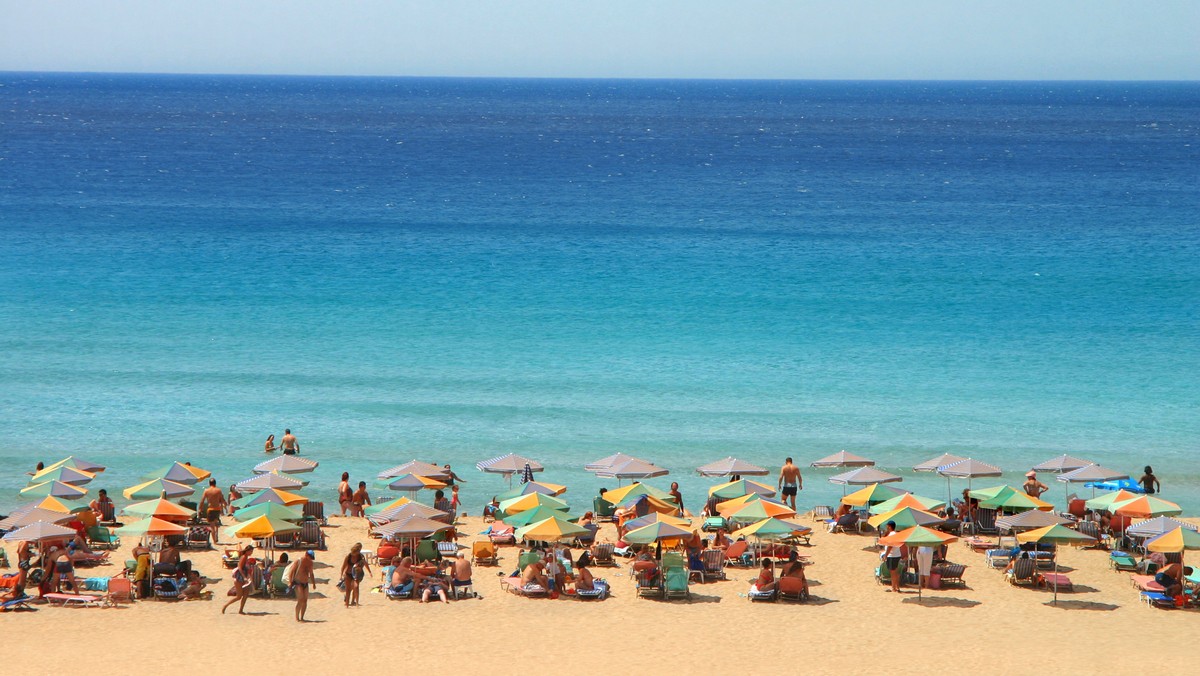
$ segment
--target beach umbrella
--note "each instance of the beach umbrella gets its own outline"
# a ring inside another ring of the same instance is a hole
[[[1199,526],[1165,516],[1160,516],[1130,525],[1124,532],[1128,535],[1141,538],[1154,537],[1178,528],[1182,528],[1190,530],[1197,530]]]
[[[1018,490],[1009,485],[1002,484],[1000,485],[977,489],[970,489],[968,492],[969,497],[975,498],[981,501],[993,499],[1009,490]]]
[[[1132,499],[1113,504],[1111,510],[1114,515],[1145,519],[1160,516],[1175,516],[1182,512],[1180,506],[1175,503],[1147,495],[1142,495]]]
[[[1090,483],[1110,481],[1130,478],[1127,474],[1095,464],[1091,464],[1084,467],[1058,475],[1057,480],[1066,484],[1075,483]],[[1093,498],[1095,495],[1095,487],[1093,486]]]
[[[537,493],[553,496],[560,495],[566,491],[566,487],[561,485],[532,481],[519,485],[495,496],[497,500],[502,501],[530,494]]]
[[[628,510],[632,510],[639,516],[643,516],[651,512],[667,513],[674,514],[678,513],[678,507],[672,502],[665,501],[650,495],[633,495],[620,502],[614,504],[614,507]]]
[[[710,488],[708,494],[722,499],[731,499],[750,494],[757,494],[771,497],[776,495],[776,490],[769,485],[754,481],[742,479],[740,480],[718,485]]]
[[[915,526],[928,526],[943,523],[945,519],[929,512],[909,507],[903,507],[885,513],[874,515],[868,519],[868,524],[877,529],[890,521],[895,522],[897,529],[903,529]]]
[[[734,511],[720,512],[729,522],[748,523],[772,517],[783,518],[795,516],[795,511],[788,507],[780,504],[764,500],[759,500],[743,505]]]
[[[1047,527],[1021,533],[1016,536],[1019,542],[1047,543],[1080,545],[1095,542],[1093,538],[1061,525],[1052,525]],[[1054,559],[1055,582],[1053,602],[1056,606],[1058,585],[1057,583],[1058,557]]]
[[[1014,511],[1023,511],[1032,509],[1044,511],[1053,510],[1053,505],[1028,495],[1022,491],[1011,487],[1006,487],[993,496],[980,501],[980,507],[991,509]]]
[[[234,526],[226,527],[226,535],[235,538],[258,539],[269,538],[282,533],[292,533],[302,530],[300,526],[291,522],[269,516],[264,514]]]
[[[420,516],[428,519],[448,522],[451,515],[436,509],[414,501],[409,502],[373,514],[369,519],[373,523],[379,525],[391,522],[404,520],[412,516]]]
[[[149,517],[120,527],[114,531],[117,535],[139,537],[181,535],[187,532],[189,528],[158,517]]]
[[[416,502],[408,497],[401,496],[388,501],[365,507],[363,511],[365,516],[369,517],[393,508],[402,506],[411,502]]]
[[[299,490],[309,483],[291,476],[273,472],[256,475],[233,484],[239,492],[255,492],[267,489]]]
[[[839,484],[845,487],[850,485],[863,486],[902,481],[902,477],[870,466],[866,466],[832,476],[827,480],[831,483]]]
[[[882,484],[874,484],[844,496],[841,500],[842,503],[853,506],[865,506],[881,502],[898,497],[908,492]]]
[[[1140,494],[1121,489],[1085,501],[1085,508],[1095,511],[1110,511],[1114,504],[1127,501],[1136,498]]]
[[[45,521],[38,521],[17,529],[3,536],[2,540],[8,542],[18,542],[22,541],[39,542],[54,540],[74,538],[77,534],[74,529]]]
[[[1056,457],[1039,464],[1032,467],[1031,470],[1037,472],[1046,472],[1058,474],[1069,472],[1094,464],[1089,461],[1076,458],[1065,454]]]
[[[76,513],[90,509],[89,504],[82,501],[72,500],[50,496],[46,496],[25,506],[31,508],[38,507],[63,513]]]
[[[658,542],[688,539],[694,535],[691,531],[669,523],[660,521],[634,530],[626,531],[623,541],[635,544],[649,544]]]
[[[699,467],[697,471],[701,476],[710,477],[737,476],[765,476],[770,474],[769,470],[730,456]]]
[[[505,475],[510,484],[514,474],[524,471],[533,472],[539,472],[544,471],[544,467],[538,462],[513,453],[504,455],[477,463],[476,467],[481,471]]]
[[[753,536],[763,540],[774,540],[785,539],[794,535],[806,535],[812,532],[810,527],[789,521],[776,518],[767,518],[732,532],[731,537],[738,538]]]
[[[396,491],[415,493],[423,489],[435,490],[444,488],[448,485],[439,479],[413,474],[406,474],[395,477],[391,477],[377,482],[378,487]]]
[[[142,476],[141,480],[163,479],[177,483],[192,485],[210,477],[212,472],[175,461],[170,465],[158,469]]]
[[[913,471],[922,472],[935,472],[937,468],[959,462],[968,458],[947,453],[940,455],[913,466]]]
[[[635,482],[627,486],[607,491],[604,495],[604,499],[615,505],[625,501],[628,497],[638,495],[649,495],[665,502],[674,502],[674,498],[668,492],[641,482]]]
[[[950,478],[967,478],[969,490],[973,478],[1002,476],[1002,472],[999,467],[970,458],[954,463],[938,467],[935,471],[940,475],[946,477],[947,481],[948,502],[952,502],[952,497],[950,489]]]
[[[880,514],[904,507],[910,507],[926,511],[932,511],[944,507],[946,503],[937,499],[927,497],[909,493],[906,493],[873,505],[869,509],[870,514]]]
[[[1069,519],[1062,517],[1050,512],[1033,509],[1016,514],[999,517],[996,521],[996,525],[1001,531],[1005,530],[1016,531],[1031,530],[1056,525],[1066,525],[1073,522]]]
[[[506,524],[515,527],[521,527],[544,520],[549,518],[556,517],[571,521],[578,521],[578,516],[571,514],[567,511],[548,506],[540,506],[514,514],[506,516],[500,520]]]
[[[320,463],[314,460],[296,455],[282,455],[254,465],[253,472],[260,474],[274,472],[286,474],[310,472],[316,469]]]
[[[39,522],[46,522],[56,524],[76,518],[71,514],[38,507],[15,512],[4,519],[0,521],[0,530],[5,531],[13,530]]]
[[[820,459],[811,463],[811,467],[862,467],[875,465],[875,461],[850,453],[843,450],[842,451]]]
[[[103,473],[107,468],[103,465],[78,458],[74,456],[69,456],[44,468],[45,469],[51,469],[62,466],[65,466],[93,474]]]
[[[507,515],[514,514],[541,506],[548,506],[565,512],[569,508],[566,502],[555,497],[538,493],[533,493],[506,500],[499,503],[499,511]]]
[[[268,502],[292,506],[309,502],[308,498],[300,494],[279,489],[266,489],[256,493],[250,494],[237,499],[232,502],[233,508],[242,508]]]
[[[50,497],[63,498],[72,500],[81,498],[87,494],[88,490],[76,486],[58,481],[51,480],[29,486],[20,490],[20,494],[27,497]]]
[[[584,469],[590,472],[594,472],[622,464],[631,460],[639,460],[643,462],[648,462],[633,456],[618,452],[594,462],[585,464]]]
[[[300,521],[304,519],[303,510],[271,502],[265,502],[237,510],[233,513],[233,518],[240,522],[246,522],[262,516],[267,516],[273,519],[284,521]]]
[[[145,517],[156,517],[163,520],[174,521],[180,520],[185,521],[192,518],[196,513],[196,511],[170,501],[163,497],[155,499],[128,505],[122,510],[123,514]]]
[[[408,474],[413,474],[443,480],[449,480],[449,472],[444,468],[437,465],[416,460],[413,460],[385,470],[377,475],[377,478],[383,479],[402,476]]]
[[[192,496],[194,492],[194,487],[162,479],[153,479],[126,489],[123,494],[126,499],[133,500],[150,500],[160,497],[171,499]]]
[[[88,483],[94,479],[95,474],[76,469],[76,468],[65,466],[59,466],[52,468],[47,468],[37,473],[28,481],[27,485],[33,485],[50,481],[56,481],[77,486]]]
[[[778,505],[786,505],[781,500],[769,498],[755,493],[752,493],[716,503],[716,509],[718,513],[725,511],[735,511],[745,504],[762,500],[768,501]]]
[[[402,520],[389,523],[376,528],[375,532],[385,538],[395,538],[418,539],[430,536],[434,533],[452,528],[450,524],[433,520],[417,515],[413,515]]]
[[[659,522],[667,523],[682,528],[692,528],[691,520],[670,514],[655,512],[627,521],[625,525],[626,529],[631,530],[639,528]]]
[[[935,547],[946,545],[957,540],[957,537],[921,526],[917,525],[912,527],[896,531],[880,538],[878,544],[882,546]],[[923,590],[922,585],[918,583],[918,599],[921,599]]]
[[[516,537],[523,540],[531,540],[545,542],[556,542],[572,540],[582,535],[586,535],[590,533],[587,529],[558,516],[553,516],[519,528],[515,532]]]
[[[615,478],[619,480],[630,479],[644,479],[667,475],[670,471],[643,460],[633,459],[617,465],[595,471],[596,476],[601,477]]]
[[[1178,527],[1148,540],[1143,544],[1146,550],[1152,552],[1173,552],[1181,554],[1180,566],[1182,569],[1182,553],[1186,550],[1200,550],[1200,533],[1186,528]]]

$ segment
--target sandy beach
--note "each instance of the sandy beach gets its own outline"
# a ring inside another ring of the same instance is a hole
[[[1157,673],[1193,673],[1187,658],[1195,631],[1195,611],[1162,611],[1141,604],[1127,574],[1111,571],[1104,551],[1064,548],[1059,561],[1076,586],[1052,606],[1050,591],[1011,586],[962,542],[951,544],[949,560],[967,565],[966,585],[926,591],[920,603],[913,588],[896,596],[871,579],[878,558],[869,535],[828,534],[818,526],[805,553],[814,561],[808,571],[813,599],[806,604],[750,602],[744,595],[754,574],[750,569],[729,569],[729,580],[693,585],[691,601],[638,599],[625,566],[594,569],[613,584],[613,596],[601,602],[525,599],[501,591],[498,574],[514,567],[516,548],[501,548],[501,566],[476,568],[476,590],[482,597],[443,605],[389,600],[364,588],[361,607],[345,608],[333,583],[343,556],[355,541],[374,549],[363,519],[333,516],[326,529],[328,550],[317,553],[318,586],[304,625],[293,621],[293,600],[251,598],[245,616],[219,613],[231,580],[216,550],[184,553],[214,583],[215,599],[195,601],[139,601],[116,609],[46,607],[0,616],[6,640],[5,671],[44,660],[52,637],[91,637],[73,645],[90,645],[89,672],[127,673],[148,667],[189,670],[202,664],[243,665],[257,673],[281,673],[301,669],[315,674],[381,668],[452,670],[457,673],[512,673],[539,662],[553,669],[664,669],[730,674],[766,668],[820,673],[923,673],[948,669],[997,674],[1032,667],[1040,673],[1077,673],[1111,668],[1118,646],[1152,660]],[[485,526],[478,517],[460,519],[461,544],[469,544]],[[120,573],[118,563],[92,569],[95,577]],[[127,538],[111,560],[123,561],[134,543]],[[599,533],[602,541],[616,535],[610,524]],[[140,636],[149,647],[135,650]],[[371,586],[379,584],[377,568]]]

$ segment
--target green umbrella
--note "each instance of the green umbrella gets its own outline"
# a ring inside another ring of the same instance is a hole
[[[261,515],[255,518],[227,528],[226,534],[234,538],[262,539],[271,537],[280,533],[292,533],[301,530],[300,526],[290,522],[265,515]]]
[[[905,507],[891,512],[874,515],[867,520],[868,524],[878,529],[890,521],[895,521],[897,531],[917,526],[928,526],[942,523],[946,520],[934,514],[909,507]]]
[[[304,519],[303,510],[271,502],[264,502],[234,511],[233,518],[240,522],[249,521],[260,516],[266,515],[274,519],[286,521],[299,521]]]
[[[140,477],[144,481],[163,479],[177,483],[190,485],[195,484],[211,476],[211,472],[179,462],[175,462],[167,466],[160,468]]]
[[[648,544],[664,540],[692,538],[693,533],[683,528],[661,521],[627,532],[623,538],[625,542],[637,544]]]
[[[773,496],[777,493],[773,488],[765,484],[758,482],[742,479],[740,480],[728,483],[710,491],[710,497],[715,497],[722,500],[732,499],[750,494],[756,494],[768,496]]]
[[[1103,495],[1086,500],[1084,504],[1086,508],[1095,511],[1111,511],[1114,504],[1127,501],[1134,498],[1138,497],[1138,494],[1122,489],[1114,491]]]
[[[1028,495],[1022,491],[1010,487],[1006,487],[990,498],[982,499],[978,506],[989,509],[995,509],[1013,512],[1025,511],[1033,509],[1050,509],[1050,504]]]
[[[565,511],[569,508],[566,502],[555,497],[541,494],[531,494],[503,501],[499,505],[499,511],[505,515],[514,514],[541,506],[548,506]]]
[[[540,506],[535,508],[506,517],[502,519],[504,523],[514,527],[522,527],[549,518],[556,517],[571,521],[575,521],[578,517],[570,514],[564,510],[557,509],[551,506]]]
[[[1095,542],[1094,538],[1065,527],[1061,525],[1054,525],[1048,527],[1017,534],[1017,540],[1021,542],[1047,543],[1080,545],[1088,543]],[[1054,594],[1053,605],[1057,604],[1057,591],[1058,587],[1056,578],[1054,588]],[[1057,579],[1058,565],[1058,559],[1057,555],[1054,559],[1054,571]]]
[[[904,494],[889,499],[871,506],[868,511],[872,514],[880,514],[889,512],[904,506],[917,505],[921,510],[930,511],[943,507],[946,503],[938,499],[923,496],[915,494]]]
[[[151,536],[179,535],[187,532],[187,527],[155,517],[149,517],[118,528],[114,532],[120,535],[144,537]]]
[[[95,475],[72,467],[64,466],[44,469],[33,476],[28,483],[29,486],[48,481],[57,481],[73,485],[80,485],[85,484],[93,480]]]
[[[518,486],[503,492],[494,497],[499,501],[503,501],[534,493],[538,493],[546,495],[555,496],[559,495],[567,490],[564,486],[534,481],[519,484]]]
[[[968,495],[981,501],[991,499],[1008,489],[1013,489],[1013,487],[1008,485],[998,485],[992,487],[977,489],[973,489],[968,492]]]
[[[51,480],[28,486],[21,490],[20,495],[27,497],[50,497],[72,499],[77,499],[86,495],[87,490],[76,486],[58,481]]]
[[[242,508],[266,502],[288,505],[302,504],[308,501],[305,497],[297,493],[276,489],[268,489],[246,495],[231,502],[234,508]]]
[[[150,480],[129,488],[122,492],[125,498],[131,500],[151,500],[160,496],[170,499],[189,497],[193,495],[195,489],[191,486],[163,479]]]
[[[546,542],[552,542],[568,541],[580,536],[590,534],[588,530],[562,518],[555,516],[532,523],[516,530],[515,534],[517,538]]]
[[[47,466],[46,469],[52,469],[61,466],[67,466],[93,474],[104,472],[106,467],[103,465],[78,458],[74,456],[69,456]]]
[[[747,537],[752,535],[763,540],[775,540],[784,539],[798,533],[809,533],[812,529],[803,525],[772,517],[735,531],[731,535],[735,537]]]

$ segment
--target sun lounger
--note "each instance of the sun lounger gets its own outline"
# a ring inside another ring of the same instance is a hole
[[[1007,581],[1014,585],[1029,583],[1030,585],[1035,584],[1037,578],[1036,573],[1036,563],[1033,559],[1025,558],[1015,560],[1015,561],[1012,569],[1006,573],[1006,577]]]
[[[0,604],[0,613],[11,611],[28,610],[33,610],[28,604],[34,598],[26,594],[16,598],[5,601]]]
[[[830,532],[835,533],[839,532],[844,533],[849,532],[849,529],[857,529],[859,521],[859,516],[856,512],[852,512],[839,517],[831,527]]]
[[[701,528],[702,531],[707,532],[713,532],[727,527],[727,522],[725,518],[720,516],[711,516],[706,518]]]
[[[197,525],[189,528],[186,534],[184,543],[184,547],[190,549],[206,549],[210,548],[210,528],[206,525]]]
[[[1130,580],[1133,585],[1141,591],[1146,592],[1165,592],[1165,588],[1161,584],[1157,583],[1152,575],[1139,575],[1135,574],[1130,576]]]
[[[320,550],[325,550],[325,539],[320,527],[320,523],[315,520],[309,520],[301,523],[301,529],[297,536],[297,543],[302,546],[305,546]]]
[[[98,525],[92,527],[87,530],[87,536],[89,544],[92,548],[117,549],[120,545],[120,537],[114,534],[106,527]]]
[[[611,522],[615,521],[614,515],[615,513],[615,505],[601,497],[597,496],[593,498],[593,510],[595,519],[600,522]]]
[[[493,526],[492,530],[488,535],[490,541],[496,545],[510,545],[516,543],[515,530],[512,526],[507,525],[498,529]]]
[[[602,566],[615,566],[614,553],[614,545],[611,543],[601,543],[593,547],[592,553],[594,564]]]
[[[963,575],[967,566],[962,564],[957,564],[947,563],[935,566],[931,569],[931,573],[936,573],[939,577],[939,584],[946,584],[953,583],[965,585]]]
[[[823,521],[832,520],[834,513],[834,509],[830,506],[814,506],[810,513],[810,517],[815,521]]]
[[[987,538],[983,538],[976,536],[972,536],[962,540],[963,543],[975,551],[987,551],[997,547],[997,543]]]
[[[574,545],[577,547],[584,548],[592,546],[595,542],[595,539],[599,529],[599,525],[594,523],[584,526],[589,532],[589,534],[577,537],[574,541]]]
[[[472,546],[472,561],[473,565],[497,565],[498,561],[495,543],[488,541],[475,541]]]
[[[805,581],[796,577],[785,576],[778,578],[776,586],[777,596],[780,600],[785,600],[803,602],[809,600],[809,592]]]
[[[747,594],[748,598],[752,601],[775,601],[777,597],[777,591],[774,587],[768,591],[759,591],[756,585],[752,585]]]
[[[689,582],[690,576],[686,559],[680,552],[665,552],[662,560],[663,568],[663,585],[666,598],[690,598]]]
[[[1125,552],[1115,550],[1110,553],[1109,560],[1109,564],[1112,569],[1118,571],[1136,571],[1138,568],[1138,564],[1135,558],[1131,555]]]
[[[1100,531],[1099,524],[1093,521],[1086,520],[1075,523],[1076,528],[1080,533],[1094,538],[1095,542],[1090,544],[1086,544],[1081,548],[1092,548],[1107,549],[1109,544],[1110,537]]]
[[[577,589],[575,595],[581,600],[602,600],[607,597],[610,588],[606,580],[593,578],[593,590],[581,590]]]
[[[532,597],[545,597],[548,591],[543,587],[535,583],[523,584],[520,577],[515,576],[513,577],[501,579],[501,584],[502,590],[508,591],[519,596]]]
[[[1140,598],[1145,604],[1164,609],[1174,609],[1179,607],[1175,598],[1169,596],[1161,592],[1145,591],[1140,592]]]
[[[726,559],[725,552],[718,549],[709,549],[701,552],[701,560],[704,565],[702,580],[715,579],[723,580],[727,578],[724,568]]]
[[[322,525],[327,525],[327,521],[324,512],[324,507],[323,502],[318,502],[310,501],[303,504],[303,514],[306,519],[314,519]]]
[[[634,571],[631,576],[635,583],[637,595],[640,597],[663,597],[662,572],[655,570],[644,570],[642,571]]]
[[[268,591],[268,595],[272,597],[289,597],[294,596],[294,591],[291,586],[284,583],[283,578],[287,566],[279,565],[272,569]]]
[[[153,593],[155,598],[164,599],[178,599],[186,583],[182,576],[160,576],[153,579]]]
[[[100,605],[101,597],[90,595],[78,595],[72,594],[50,593],[42,597],[51,605],[90,607]]]
[[[458,543],[451,541],[447,541],[443,542],[437,542],[436,547],[439,553],[442,557],[451,559],[456,558],[459,548]]]
[[[744,540],[739,540],[728,547],[725,551],[726,565],[745,566],[752,565],[753,561],[751,556],[748,552],[748,542]]]
[[[1004,548],[999,549],[990,549],[985,552],[985,560],[988,566],[992,568],[1004,568],[1013,557],[1019,554],[1019,550]]]
[[[1046,573],[1041,575],[1041,580],[1047,588],[1052,589],[1056,588],[1060,591],[1064,590],[1069,591],[1073,589],[1072,583],[1067,575],[1059,573]]]

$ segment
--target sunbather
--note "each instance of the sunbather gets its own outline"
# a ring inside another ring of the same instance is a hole
[[[576,565],[576,574],[574,584],[576,591],[590,591],[595,589],[594,584],[594,577],[588,568],[582,554],[579,561]]]
[[[26,597],[25,589],[28,581],[27,567],[20,567],[16,575],[16,579],[13,585],[4,596],[0,597],[0,602],[7,602]]]
[[[453,564],[453,573],[451,583],[455,588],[460,587],[467,587],[472,585],[472,568],[470,562],[463,553],[459,551]]]
[[[723,550],[726,550],[732,543],[731,539],[728,537],[724,528],[719,528],[716,532],[712,539],[712,548]]]
[[[447,596],[445,583],[440,577],[431,576],[426,578],[424,589],[419,602],[424,603],[428,601],[432,595],[436,594],[440,600],[447,604],[450,603]]]
[[[201,575],[195,571],[189,571],[187,575],[187,583],[181,592],[181,596],[186,599],[199,599],[207,583]]]
[[[1164,588],[1165,595],[1172,597],[1179,596],[1182,592],[1183,587],[1182,582],[1184,575],[1181,565],[1178,563],[1172,563],[1166,565],[1159,569],[1155,576],[1155,581]]]
[[[522,573],[521,580],[523,585],[536,584],[546,589],[550,589],[549,581],[545,573],[545,564],[541,561],[536,561],[529,564]]]
[[[776,584],[774,575],[772,559],[764,559],[762,562],[762,567],[759,575],[752,586],[754,590],[760,592],[769,592],[773,590]]]

